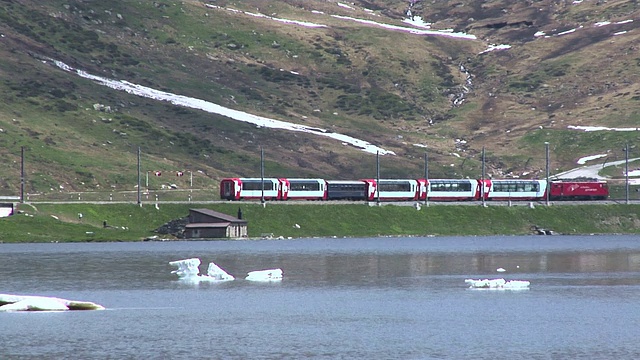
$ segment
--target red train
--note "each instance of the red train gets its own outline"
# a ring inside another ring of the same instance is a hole
[[[502,179],[389,179],[334,180],[293,178],[264,178],[264,188],[260,178],[228,178],[222,180],[220,186],[220,198],[226,200],[248,200],[253,199],[278,200],[324,200],[383,201],[422,201],[426,200],[435,201],[469,201],[488,200],[521,200],[536,201],[545,200],[549,190],[549,200],[605,200],[610,195],[606,181],[551,181],[548,188],[546,180]]]

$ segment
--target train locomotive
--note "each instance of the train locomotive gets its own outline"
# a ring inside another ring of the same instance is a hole
[[[383,179],[335,180],[296,178],[225,178],[220,183],[220,197],[224,200],[253,200],[262,199],[271,201],[304,200],[330,201],[334,200],[367,201],[476,201],[484,200],[492,201],[541,201],[547,199],[547,191],[550,200],[556,201],[571,200],[606,200],[609,196],[608,184],[604,181],[582,181],[556,180],[552,181],[529,179]]]

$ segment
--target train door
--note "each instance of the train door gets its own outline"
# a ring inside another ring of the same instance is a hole
[[[417,182],[418,183],[417,188],[417,200],[422,200],[422,201],[426,200],[427,196],[427,180],[425,179],[418,179]]]
[[[475,195],[474,193],[474,199],[477,200],[488,199],[492,188],[492,184],[490,179],[485,179],[483,180],[477,180],[476,193]]]
[[[237,182],[233,179],[225,179],[221,181],[221,186],[220,193],[221,199],[232,200],[236,200],[238,199],[236,195],[236,189],[239,189],[238,185],[237,187]]]
[[[365,193],[366,201],[373,201],[377,199],[379,195],[379,190],[375,179],[364,179],[362,180],[365,184]]]
[[[279,188],[278,195],[279,200],[287,200],[288,198],[290,188],[288,179],[283,178],[278,180],[278,184]]]

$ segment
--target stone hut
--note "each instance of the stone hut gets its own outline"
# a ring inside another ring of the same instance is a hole
[[[208,209],[190,209],[188,219],[189,220],[184,232],[185,238],[234,238],[247,237],[247,221],[242,219]]]

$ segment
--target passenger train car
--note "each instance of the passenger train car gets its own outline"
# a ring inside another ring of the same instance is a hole
[[[327,197],[327,185],[325,180],[321,179],[314,179],[282,178],[278,180],[281,182],[279,200],[325,200]]]
[[[484,183],[484,189],[481,195],[485,197],[485,200],[534,200],[545,199],[545,195],[547,190],[547,184],[546,180],[500,180],[487,179],[478,181],[479,184]]]
[[[376,179],[365,179],[361,180],[366,184],[367,193],[366,194],[366,201],[373,201],[378,199],[382,199],[386,201],[401,201],[422,200],[426,199],[427,189],[427,181],[424,179],[412,180],[414,179],[381,179],[377,182]]]
[[[477,180],[465,179],[428,179],[427,194],[428,199],[434,201],[468,201],[480,199],[481,190]]]
[[[231,178],[227,179],[222,179],[220,186],[220,196],[222,199],[233,200],[238,200],[261,199],[263,198],[269,200],[281,200],[281,183],[279,179],[275,178]]]
[[[390,201],[477,201],[481,200],[508,201],[534,201],[545,200],[549,191],[549,200],[603,200],[609,198],[608,184],[604,181],[551,181],[549,187],[546,180],[502,179],[384,179],[338,180],[287,178],[264,178],[264,188],[261,184],[261,178],[228,178],[221,181],[220,196],[222,200],[249,200],[253,199],[278,200],[313,200]]]

